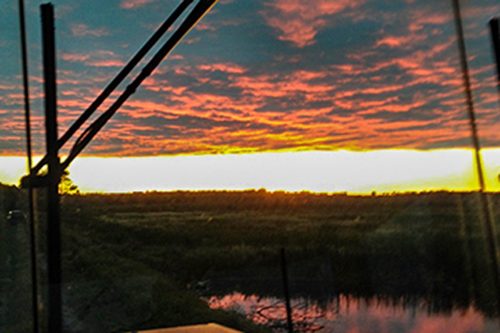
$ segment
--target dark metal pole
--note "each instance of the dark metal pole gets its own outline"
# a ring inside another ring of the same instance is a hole
[[[485,185],[482,161],[480,157],[480,145],[478,135],[472,95],[468,65],[461,16],[459,4],[459,0],[452,0],[454,9],[456,29],[458,37],[457,41],[458,45],[463,78],[464,88],[466,96],[466,102],[473,143],[475,154],[476,165],[479,184],[480,189],[484,191]]]
[[[29,76],[28,72],[27,51],[26,32],[25,17],[24,0],[19,0],[18,3],[20,29],[21,45],[22,69],[23,91],[24,95],[25,117],[26,144],[27,154],[27,161],[28,173],[32,176],[32,155],[30,115],[29,84],[28,80]],[[28,188],[29,221],[30,261],[32,292],[33,330],[34,333],[39,333],[38,300],[37,264],[35,233],[34,204],[34,196],[33,189],[30,185]]]
[[[193,0],[183,0],[182,2],[162,24],[131,59],[120,71],[96,98],[90,105],[58,140],[58,148],[60,149],[85,122],[123,81],[150,50],[167,31],[186,9],[191,4]],[[34,168],[34,174],[37,174],[40,170],[47,162],[47,156],[44,156],[37,164]]]
[[[288,272],[286,258],[285,253],[285,249],[281,247],[280,254],[281,266],[283,282],[284,293],[286,310],[287,320],[287,325],[288,331],[289,333],[293,333],[294,329],[293,327],[292,312],[290,300],[289,289]]]
[[[58,155],[57,134],[56,72],[55,51],[54,14],[53,6],[49,3],[41,5],[42,33],[43,62],[45,106],[46,148],[47,152],[48,170],[47,203],[47,259],[48,281],[48,331],[52,333],[57,333],[62,331],[62,306],[61,283],[61,247],[59,199],[58,188],[60,176],[60,164]]]
[[[494,223],[488,204],[488,198],[485,192],[485,188],[484,171],[480,154],[480,145],[473,102],[471,85],[470,80],[462,21],[459,0],[452,0],[459,52],[463,78],[464,87],[470,127],[474,150],[475,159],[480,191],[479,197],[482,211],[484,216],[484,227],[486,231],[487,242],[487,246],[490,257],[490,261],[493,278],[496,289],[497,306],[500,310],[500,273],[498,264],[496,235]]]
[[[497,87],[499,95],[500,95],[500,19],[498,18],[492,18],[489,23],[491,34],[492,39],[493,53],[496,65],[497,79]]]

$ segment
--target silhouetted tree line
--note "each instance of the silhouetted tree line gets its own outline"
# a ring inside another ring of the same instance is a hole
[[[340,194],[321,194],[306,192],[293,193],[285,192],[268,192],[264,190],[249,190],[247,191],[186,191],[164,192],[141,192],[122,194],[86,194],[82,196],[74,196],[67,199],[71,203],[78,204],[91,205],[97,208],[102,205],[109,211],[136,211],[140,210],[155,211],[190,211],[194,210],[207,211],[228,211],[255,210],[297,212],[314,212],[321,213],[325,211],[332,212],[338,217],[343,217],[350,219],[358,217],[360,212],[369,212],[375,208],[377,216],[387,210],[401,209],[411,204],[419,197],[427,197],[426,204],[442,210],[455,209],[455,197],[463,194],[446,192],[434,192],[428,193],[367,196]]]

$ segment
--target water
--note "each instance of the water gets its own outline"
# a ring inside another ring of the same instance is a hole
[[[488,318],[472,306],[465,308],[454,308],[445,312],[435,312],[427,301],[390,300],[381,298],[359,298],[347,295],[340,295],[325,302],[298,298],[292,299],[294,329],[298,332],[373,333],[495,333],[500,331],[500,326],[497,319]],[[253,294],[248,295],[238,292],[234,292],[221,296],[210,296],[205,298],[211,308],[238,312],[254,322],[271,327],[274,332],[286,332],[285,325],[286,313],[283,300],[275,297],[263,297]]]

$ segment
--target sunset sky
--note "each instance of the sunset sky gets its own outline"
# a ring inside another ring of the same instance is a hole
[[[266,187],[274,189],[336,191],[403,190],[436,188],[475,188],[472,172],[471,144],[450,1],[410,0],[221,0],[126,104],[84,152],[86,158],[69,170],[84,188],[109,191],[117,190],[221,187],[225,188]],[[58,66],[60,134],[81,113],[180,1],[176,0],[67,1],[55,1]],[[481,143],[487,149],[487,167],[491,189],[500,189],[496,177],[500,172],[500,114],[487,23],[491,17],[500,15],[500,4],[496,0],[462,1],[467,43]],[[0,35],[0,182],[12,182],[14,156],[23,156],[25,150],[22,95],[20,75],[17,1],[9,0],[0,9],[1,30]],[[35,154],[42,154],[44,150],[40,53],[39,2],[26,0],[27,12]],[[319,155],[322,163],[333,167],[316,176],[322,179],[320,187],[311,175]],[[269,175],[283,176],[280,170],[290,177],[284,184],[265,183]],[[226,168],[240,168],[233,183],[223,182]],[[97,167],[108,175],[100,189],[94,182]],[[366,179],[360,177],[354,167],[359,164],[371,172]],[[170,172],[180,177],[154,182],[158,174]],[[290,163],[305,163],[302,171],[290,171]],[[356,156],[347,163],[342,151]],[[249,169],[249,158],[262,167]],[[387,175],[389,168],[383,163],[399,166]],[[339,175],[352,181],[342,183]],[[211,173],[206,168],[223,170]],[[182,183],[182,175],[191,180]],[[118,169],[127,176],[118,176]]]

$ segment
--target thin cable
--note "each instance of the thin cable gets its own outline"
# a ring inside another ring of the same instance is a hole
[[[488,200],[485,191],[485,187],[484,172],[480,154],[480,144],[477,127],[472,95],[472,91],[469,72],[463,27],[460,8],[459,0],[452,0],[457,37],[464,88],[469,121],[474,150],[476,166],[480,191],[481,208],[484,215],[484,226],[486,230],[487,238],[487,245],[490,256],[491,267],[497,294],[497,306],[500,313],[500,275],[498,263],[497,253],[496,234],[492,216],[489,209]]]
[[[24,0],[19,0],[18,3],[20,30],[21,45],[22,71],[25,117],[26,144],[28,173],[32,176],[32,144],[30,118],[30,106],[28,72],[26,31],[25,22]],[[29,185],[28,190],[29,216],[30,251],[31,263],[30,267],[31,271],[32,293],[33,328],[34,333],[39,333],[38,304],[38,293],[36,247],[34,215],[34,197],[33,188]]]

